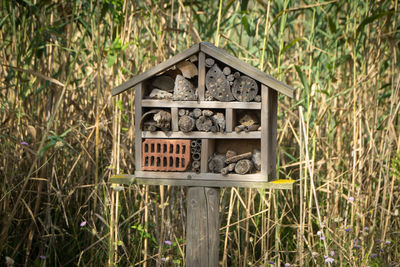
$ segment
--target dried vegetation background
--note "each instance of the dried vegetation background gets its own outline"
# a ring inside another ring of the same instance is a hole
[[[265,1],[157,1],[153,0],[135,1],[113,0],[91,1],[2,1],[0,5],[0,255],[1,264],[17,266],[98,266],[105,265],[128,266],[183,266],[185,247],[185,189],[177,187],[136,186],[112,188],[108,181],[111,174],[134,172],[133,90],[112,99],[111,88],[201,41],[209,41],[297,89],[296,100],[280,97],[278,120],[278,177],[297,180],[293,191],[272,191],[226,188],[221,191],[220,261],[223,266],[284,266],[399,266],[400,258],[400,187],[400,74],[399,62],[400,18],[398,1],[301,1],[287,0]]]

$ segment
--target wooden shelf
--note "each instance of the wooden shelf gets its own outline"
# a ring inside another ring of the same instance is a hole
[[[252,174],[244,175],[230,174],[226,176],[223,176],[219,174],[207,173],[201,173],[201,174],[185,172],[177,173],[179,172],[152,172],[136,171],[135,175],[125,174],[114,175],[109,182],[113,183],[130,185],[133,184],[158,185],[187,186],[225,187],[238,187],[257,188],[280,189],[293,189],[294,180],[267,181],[265,175],[259,174]]]
[[[179,139],[183,138],[202,139],[261,139],[261,131],[244,132],[236,133],[237,132],[227,133],[219,133],[205,132],[195,131],[187,133],[179,132],[166,132],[158,131],[154,132],[144,131],[142,133],[142,138],[174,138]]]
[[[196,108],[217,109],[223,109],[227,108],[236,109],[261,109],[261,102],[231,102],[209,101],[180,101],[164,100],[142,99],[142,107],[153,107],[151,108],[162,107],[169,108],[173,107],[182,108]]]

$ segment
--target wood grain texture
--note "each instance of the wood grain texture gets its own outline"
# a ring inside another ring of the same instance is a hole
[[[277,80],[263,72],[252,66],[231,55],[225,51],[221,49],[214,46],[213,44],[205,42],[201,42],[200,45],[200,50],[206,54],[230,66],[254,79],[259,81],[259,82],[268,86],[279,92],[288,96],[294,98],[295,94],[295,90],[289,86]]]
[[[171,124],[172,122],[172,130],[173,132],[177,132],[179,131],[178,122],[178,109],[177,107],[173,107],[172,109],[171,107],[171,113],[172,119]]]
[[[186,266],[191,267],[196,267],[200,266],[209,267],[218,267],[219,237],[219,189],[203,187],[189,187],[187,195],[187,221],[186,260]]]
[[[199,52],[198,69],[198,98],[200,101],[204,101],[205,85],[205,78],[206,74],[205,63],[205,55],[203,52]]]
[[[142,107],[152,107],[150,108],[159,107],[163,107],[168,108],[172,107],[187,108],[197,108],[218,109],[228,108],[237,109],[261,109],[261,103],[255,102],[231,102],[209,101],[198,102],[196,101],[180,101],[164,100],[142,99]]]
[[[208,171],[208,160],[214,151],[213,147],[214,147],[215,140],[213,139],[202,139],[201,150],[201,166],[200,171],[203,173],[207,173]]]
[[[198,43],[190,48],[157,65],[149,70],[136,76],[132,78],[120,85],[112,89],[112,95],[114,96],[127,90],[131,88],[137,84],[163,71],[171,67],[177,63],[188,58],[193,55],[199,52],[200,47]]]
[[[135,168],[137,171],[142,169],[141,161],[142,157],[142,137],[141,139],[142,132],[140,124],[142,115],[142,109],[141,100],[143,95],[144,87],[143,89],[144,83],[140,83],[135,86],[135,140]]]
[[[178,132],[168,132],[158,131],[154,132],[144,131],[142,133],[142,138],[179,138],[177,139],[184,138],[198,138],[205,139],[203,138],[224,139],[237,139],[235,138],[244,139],[261,139],[261,132],[257,131],[235,133],[237,132],[228,133],[224,133],[216,132],[218,133],[207,132],[193,131],[188,133]]]
[[[231,133],[233,130],[235,122],[234,121],[233,109],[231,108],[227,108],[226,111],[226,131],[227,133]]]

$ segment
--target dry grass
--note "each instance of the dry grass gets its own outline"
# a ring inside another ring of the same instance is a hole
[[[291,101],[281,96],[278,115],[279,177],[297,179],[294,191],[270,191],[227,188],[221,191],[221,230],[220,259],[223,266],[267,266],[271,260],[277,267],[289,263],[293,266],[327,266],[325,255],[335,260],[331,266],[399,266],[400,204],[400,92],[399,59],[400,21],[398,1],[338,1],[312,2],[281,0],[265,4],[261,1],[220,1],[200,2],[170,1],[129,1],[115,0],[82,2],[10,1],[3,0],[0,5],[0,80],[0,167],[1,187],[0,210],[0,261],[15,261],[14,266],[116,265],[121,266],[184,266],[185,238],[185,189],[178,187],[133,186],[129,189],[111,188],[107,181],[111,174],[119,172],[132,173],[134,169],[133,90],[116,98],[111,98],[111,88],[200,41],[218,41],[220,47],[298,89],[297,100]]]

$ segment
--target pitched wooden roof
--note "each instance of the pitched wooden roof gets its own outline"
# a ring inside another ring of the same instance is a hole
[[[279,92],[292,98],[295,96],[295,90],[291,87],[279,81],[256,68],[231,55],[225,51],[207,42],[202,42],[195,45],[181,53],[159,64],[151,69],[132,78],[120,85],[112,89],[112,96],[116,95],[129,89],[141,82],[173,66],[177,63],[188,58],[201,51],[208,55],[225,64],[230,66],[246,75]]]

